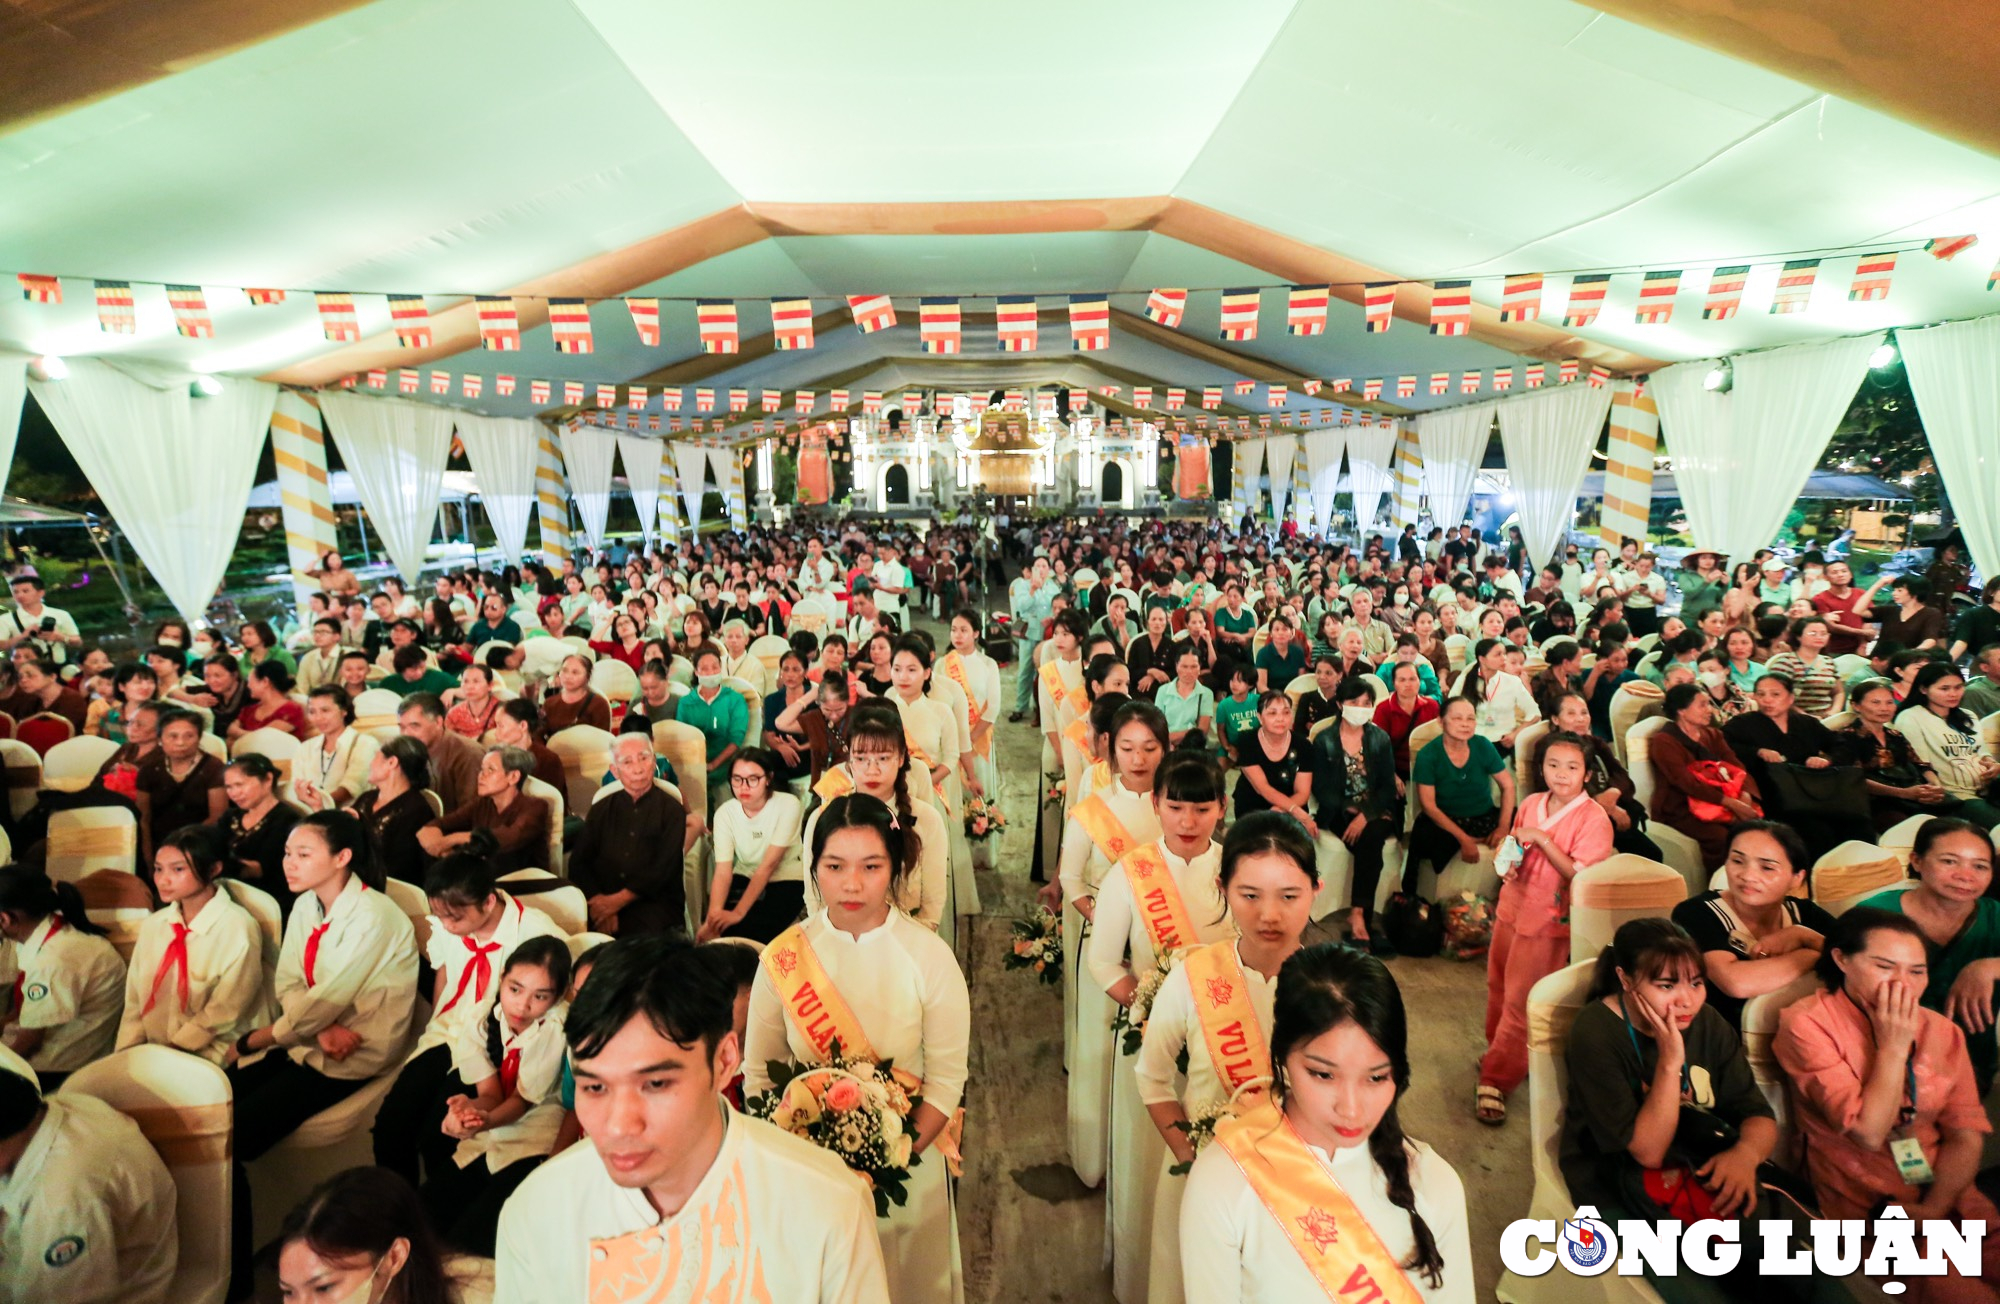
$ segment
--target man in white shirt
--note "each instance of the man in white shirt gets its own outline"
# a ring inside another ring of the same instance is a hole
[[[566,1027],[577,1086],[576,1113],[587,1139],[539,1167],[503,1206],[497,1241],[496,1304],[721,1298],[731,1283],[760,1282],[761,1297],[790,1304],[886,1304],[888,1294],[872,1199],[864,1183],[831,1154],[760,1120],[735,1113],[719,1095],[741,1065],[741,1048],[734,1027],[735,981],[711,950],[668,937],[634,937],[607,945],[570,1010]]]
[[[1655,572],[1656,555],[1647,551],[1635,559],[1630,570],[1618,574],[1615,581],[1624,604],[1626,621],[1635,638],[1657,633],[1659,628],[1658,609],[1667,595],[1665,578]]]
[[[894,544],[883,543],[880,547],[870,573],[878,609],[885,615],[895,617],[900,628],[908,629],[904,614],[906,598],[913,584],[911,573],[903,563]]]
[[[82,641],[78,628],[69,613],[43,604],[44,588],[38,576],[31,572],[12,577],[10,584],[16,608],[0,616],[0,643],[10,650],[25,643],[35,648],[38,659],[57,667],[67,663],[71,649],[80,645]]]
[[[808,541],[806,559],[799,565],[798,586],[801,593],[805,595],[831,592],[839,569],[824,554],[824,544],[816,538]]]
[[[0,1045],[0,1299],[81,1304],[166,1304],[178,1258],[175,1183],[155,1152],[133,1121],[93,1096],[72,1091],[44,1100],[33,1070],[13,1052]]]

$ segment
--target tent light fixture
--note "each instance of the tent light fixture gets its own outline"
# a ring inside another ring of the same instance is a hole
[[[1703,384],[1705,390],[1716,392],[1727,392],[1733,387],[1733,367],[1725,360],[1710,370],[1704,377]]]
[[[222,384],[214,375],[196,375],[190,385],[191,397],[200,398],[216,397],[222,393]]]
[[[1895,365],[1899,358],[1899,352],[1893,339],[1886,339],[1883,343],[1873,350],[1866,361],[1870,369],[1879,370]]]
[[[37,357],[29,363],[29,372],[33,378],[46,382],[58,382],[66,379],[69,373],[65,361],[59,356],[51,354]]]

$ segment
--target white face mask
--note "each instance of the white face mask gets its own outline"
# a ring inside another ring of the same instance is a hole
[[[722,678],[721,674],[702,674],[697,676],[698,685],[703,689],[713,689],[719,686]]]
[[[1347,723],[1358,727],[1372,722],[1374,712],[1371,707],[1350,705],[1343,708],[1342,713],[1343,718]]]
[[[1699,683],[1708,688],[1712,689],[1721,687],[1728,677],[1722,672],[1714,671],[1700,673],[1697,677]]]
[[[1393,603],[1398,607],[1402,607],[1408,605],[1408,593],[1399,592],[1393,595]]]

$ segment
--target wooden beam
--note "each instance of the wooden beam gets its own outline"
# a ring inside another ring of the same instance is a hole
[[[1148,230],[1173,201],[1165,196],[1108,199],[940,202],[873,204],[762,203],[745,205],[772,236],[943,235],[987,235]]]

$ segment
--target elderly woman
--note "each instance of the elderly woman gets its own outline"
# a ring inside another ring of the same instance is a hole
[[[294,680],[284,664],[274,660],[257,663],[250,671],[248,682],[249,700],[228,728],[226,736],[232,744],[246,734],[264,729],[272,729],[298,737],[305,733],[307,724],[303,710],[289,695]]]
[[[768,689],[767,681],[769,676],[761,657],[750,652],[751,627],[742,619],[732,618],[725,621],[722,627],[723,652],[722,671],[725,678],[736,678],[745,681],[761,697]]]
[[[1489,740],[1478,734],[1475,706],[1466,697],[1453,697],[1443,705],[1440,736],[1418,751],[1412,762],[1412,779],[1420,811],[1411,830],[1404,869],[1403,891],[1414,893],[1422,866],[1429,861],[1441,870],[1456,854],[1468,861],[1478,861],[1481,846],[1497,848],[1508,832],[1517,802],[1512,771]],[[1502,794],[1497,805],[1491,793],[1496,782]]]
[[[1896,720],[1898,728],[1909,741],[1917,756],[1935,772],[1948,797],[1960,803],[1954,813],[1986,829],[2000,824],[2000,803],[1994,800],[1993,782],[2000,777],[2000,765],[1987,753],[1980,738],[1977,723],[1961,706],[1966,686],[1958,669],[1949,663],[1934,663],[1919,672]]]
[[[1776,777],[1784,766],[1823,771],[1848,764],[1847,750],[1837,737],[1816,719],[1797,710],[1791,684],[1782,674],[1767,671],[1757,682],[1754,691],[1757,711],[1733,719],[1721,730],[1755,782],[1771,815],[1797,825],[1817,858],[1847,840],[1870,841],[1876,830],[1864,811],[1839,812],[1822,803],[1809,810],[1785,808],[1782,800],[1786,785]]]
[[[554,691],[545,693],[541,705],[545,738],[578,723],[610,731],[611,715],[608,701],[590,688],[591,662],[578,653],[563,657],[555,678]]]
[[[522,788],[535,771],[534,756],[519,748],[502,746],[491,749],[482,757],[474,800],[431,821],[417,831],[417,840],[427,855],[438,858],[470,842],[475,829],[489,830],[498,844],[492,858],[497,872],[503,874],[519,869],[542,866],[547,859],[550,811],[545,801],[525,795]]]
[[[1658,778],[1652,802],[1652,818],[1687,835],[1699,845],[1707,870],[1721,867],[1727,852],[1729,826],[1736,820],[1761,818],[1760,791],[1721,730],[1714,727],[1712,702],[1693,683],[1682,683],[1667,689],[1662,706],[1668,725],[1653,735],[1651,757]],[[1733,791],[1714,781],[1727,776]]]

